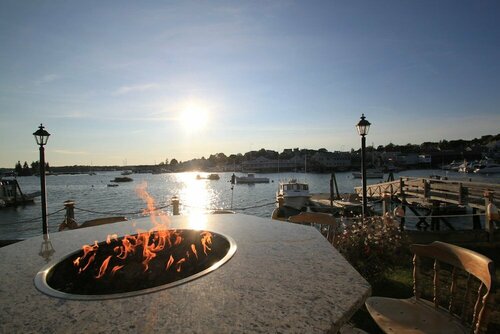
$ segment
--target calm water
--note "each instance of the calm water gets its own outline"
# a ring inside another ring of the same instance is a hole
[[[95,175],[70,175],[46,176],[48,214],[61,210],[64,201],[70,199],[75,201],[75,218],[79,224],[90,219],[123,214],[130,219],[141,217],[137,214],[130,214],[146,208],[146,204],[136,193],[140,185],[145,185],[148,193],[155,199],[157,207],[169,205],[173,196],[178,195],[181,203],[181,214],[201,213],[211,209],[230,209],[232,201],[232,209],[241,213],[269,218],[272,212],[279,181],[294,178],[309,182],[311,193],[329,193],[330,174],[271,173],[257,175],[270,178],[271,182],[267,184],[243,185],[235,184],[233,192],[233,200],[229,180],[232,173],[219,173],[221,179],[216,181],[204,180],[197,180],[196,176],[204,173],[140,174],[130,175],[135,181],[126,183],[120,183],[118,187],[107,187],[111,180],[120,175],[120,172],[102,172]],[[25,238],[41,234],[41,213],[40,198],[36,198],[35,204],[0,210],[0,239],[8,239]],[[395,178],[402,176],[427,177],[432,174],[447,176],[451,179],[472,179],[479,182],[500,182],[500,175],[490,176],[467,175],[439,170],[412,170],[394,174]],[[337,182],[341,192],[353,192],[353,188],[361,185],[361,180],[352,178],[351,172],[336,173]],[[31,177],[19,177],[18,181],[24,193],[39,191],[39,177]],[[56,232],[59,225],[64,219],[65,211],[49,216],[49,232]],[[369,179],[367,184],[378,183],[381,179]],[[103,213],[98,214],[77,210],[79,208]],[[171,215],[171,206],[162,210]]]

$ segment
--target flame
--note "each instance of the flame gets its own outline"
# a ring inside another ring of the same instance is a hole
[[[110,260],[112,256],[108,256],[103,262],[101,265],[99,272],[99,273],[96,277],[97,279],[102,277],[104,274],[108,266]]]
[[[198,259],[198,257],[195,245],[193,244],[191,244],[191,249],[196,258]]]
[[[180,272],[182,268],[182,264],[187,260],[185,258],[181,258],[181,259],[177,261],[176,266],[177,267],[176,270],[178,272]]]
[[[106,241],[107,244],[110,244],[112,239],[114,240],[118,240],[117,234],[112,234],[114,235],[108,235]]]
[[[113,275],[119,270],[125,266],[123,265],[117,265],[113,267],[111,271],[112,276]]]
[[[155,201],[146,191],[147,184],[143,183],[136,190],[137,194],[144,200],[147,206],[143,213],[149,215],[154,226],[148,231],[138,230],[136,235],[126,235],[120,240],[116,234],[108,235],[106,239],[106,245],[117,244],[113,248],[114,255],[109,255],[99,266],[98,274],[94,276],[97,280],[107,275],[115,275],[116,272],[123,269],[126,265],[125,261],[131,255],[135,255],[142,248],[142,252],[136,255],[142,255],[142,264],[144,272],[148,271],[150,263],[157,257],[159,252],[172,247],[181,245],[183,238],[180,232],[168,229],[168,217],[157,212],[155,205]],[[96,261],[96,255],[99,248],[98,242],[96,240],[93,245],[84,245],[82,248],[83,254],[73,261],[74,266],[78,268],[78,272],[81,273],[88,269],[93,262]],[[172,253],[166,264],[165,271],[175,265],[176,271],[180,272],[185,263],[192,258],[200,258],[195,245],[193,242],[183,257],[176,259]],[[211,250],[212,236],[210,232],[204,231],[200,233],[200,240],[205,256]],[[110,262],[117,262],[110,271],[108,269]]]
[[[168,261],[166,266],[166,270],[168,270],[174,262],[175,261],[173,257],[172,256],[171,254],[170,257]]]
[[[211,240],[212,236],[210,232],[204,231],[202,232],[201,233],[201,242],[203,246],[203,250],[206,256],[207,254],[207,249],[210,250],[212,249],[208,246],[213,242]]]

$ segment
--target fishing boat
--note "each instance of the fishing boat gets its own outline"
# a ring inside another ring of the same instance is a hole
[[[133,179],[129,177],[125,176],[123,177],[115,177],[115,179],[110,181],[111,182],[129,182],[133,181]]]
[[[495,163],[491,162],[489,162],[483,165],[479,165],[474,171],[474,173],[483,174],[489,174],[496,173],[500,173],[500,164]]]
[[[214,174],[209,174],[208,176],[204,177],[198,174],[196,177],[196,179],[201,180],[201,179],[214,180],[219,180],[220,178],[221,177],[217,174],[213,173]]]
[[[251,173],[250,173],[246,176],[236,177],[236,183],[241,184],[245,184],[264,183],[270,183],[269,178],[263,177],[255,177],[255,174]]]
[[[21,189],[16,179],[0,179],[0,208],[5,207],[15,206],[25,204],[33,203],[35,197],[40,196],[40,191],[35,192],[28,194],[24,194]]]
[[[283,206],[290,207],[299,210],[306,209],[308,202],[312,195],[309,192],[309,185],[304,182],[299,182],[295,179],[290,180],[285,182],[280,182],[278,191],[276,196],[281,196],[283,199]]]
[[[377,169],[367,169],[366,172],[366,178],[383,178],[384,174],[385,173],[381,170]],[[362,173],[360,172],[353,172],[352,174],[354,178],[362,178]]]

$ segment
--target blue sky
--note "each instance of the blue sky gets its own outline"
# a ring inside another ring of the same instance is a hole
[[[31,162],[38,159],[38,150],[32,135],[42,121],[52,135],[47,146],[47,160],[53,165],[153,164],[168,159],[186,160],[221,152],[232,154],[265,148],[279,151],[295,147],[316,149],[347,150],[359,147],[359,138],[354,126],[363,112],[372,125],[367,141],[376,145],[416,143],[446,139],[469,139],[499,132],[500,107],[500,6],[498,1],[145,1],[2,1],[0,7],[0,167],[13,167],[18,160]]]

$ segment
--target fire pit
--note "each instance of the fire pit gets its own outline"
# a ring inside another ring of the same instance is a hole
[[[128,297],[152,292],[176,286],[197,278],[216,269],[229,260],[236,251],[236,244],[231,237],[212,232],[186,229],[178,230],[163,230],[140,233],[119,238],[115,235],[109,236],[106,241],[83,246],[83,248],[68,255],[58,262],[39,271],[35,278],[35,286],[44,293],[59,298],[79,300],[98,300]]]

